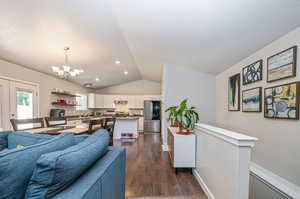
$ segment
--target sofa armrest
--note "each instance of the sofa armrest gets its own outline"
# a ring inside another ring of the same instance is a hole
[[[53,199],[125,199],[125,157],[126,159],[125,150],[123,147],[109,147],[107,154],[97,161],[97,162],[69,187],[60,193],[56,195]]]
[[[11,131],[1,131],[0,134],[0,151],[5,150],[3,149],[8,148],[8,136],[10,132],[11,134]]]

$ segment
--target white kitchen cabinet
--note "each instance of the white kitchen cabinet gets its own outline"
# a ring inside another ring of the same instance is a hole
[[[104,106],[104,96],[99,94],[96,94],[95,99],[96,104],[95,102],[96,108],[103,108]]]
[[[137,101],[136,104],[137,102],[137,107],[135,108],[144,108],[144,96],[137,96],[136,101]]]
[[[144,100],[145,100],[160,101],[161,99],[161,95],[144,95]]]
[[[113,108],[115,107],[114,103],[115,99],[116,101],[118,96],[114,95],[103,95],[104,108]]]
[[[136,103],[136,96],[130,95],[131,96],[127,96],[128,106],[128,108],[136,108],[137,104]]]
[[[97,94],[93,93],[89,93],[88,96],[88,108],[95,108],[95,95]]]
[[[104,96],[99,94],[91,93],[89,93],[88,96],[88,108],[103,108],[104,106]]]
[[[138,131],[143,132],[144,130],[144,117],[140,117],[138,121]]]

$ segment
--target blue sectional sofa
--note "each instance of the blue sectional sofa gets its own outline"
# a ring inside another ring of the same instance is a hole
[[[56,136],[44,135],[10,131],[0,132],[0,199],[42,199],[46,198],[63,199],[125,199],[125,149],[122,147],[108,147],[109,137],[106,130],[100,130],[92,135],[86,135],[78,136],[71,134],[63,134]],[[2,151],[6,148],[8,150]]]

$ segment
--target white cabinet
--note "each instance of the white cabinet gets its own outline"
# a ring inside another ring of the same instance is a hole
[[[176,134],[177,128],[168,127],[168,145],[169,153],[171,158],[172,166],[175,168],[195,168],[196,164],[196,138],[195,134],[185,135]]]
[[[136,101],[136,108],[144,108],[144,96],[137,96]]]
[[[144,108],[144,101],[147,100],[161,100],[161,95],[104,95],[92,93],[91,92],[88,96],[88,108],[115,108],[115,106],[114,101],[119,100],[124,101],[128,101],[128,108],[138,108],[140,109]]]
[[[102,95],[97,94],[93,93],[89,93],[91,94],[88,94],[88,108],[103,108],[104,104],[104,96]]]
[[[116,107],[114,105],[114,101],[117,100],[117,96],[113,95],[104,95],[104,100],[103,98],[104,104],[104,108],[112,108]]]
[[[144,117],[140,117],[138,121],[138,131],[143,131],[144,129]]]
[[[95,97],[96,99],[95,95],[97,94],[93,93],[89,93],[88,96],[88,108],[95,108],[95,102],[96,104],[95,99],[96,101]]]
[[[128,108],[136,108],[136,96],[127,96],[128,106]]]
[[[103,108],[104,106],[104,96],[102,95],[96,94],[95,101],[95,107],[98,108]]]
[[[144,100],[148,100],[159,101],[161,100],[161,95],[145,95],[144,98]]]

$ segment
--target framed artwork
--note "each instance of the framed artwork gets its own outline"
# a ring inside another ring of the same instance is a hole
[[[268,57],[267,62],[267,82],[270,82],[278,80],[296,76],[296,71],[297,51],[297,46],[294,46],[290,48],[276,54],[270,57]]]
[[[244,90],[242,93],[242,111],[245,112],[261,112],[262,110],[262,87],[256,87],[258,88],[253,88],[248,90]]]
[[[299,118],[299,84],[300,82],[295,82],[287,84],[272,87],[268,88],[265,88],[265,111],[264,116],[267,118],[289,119],[294,119],[298,120]]]
[[[228,110],[231,111],[239,111],[240,109],[240,74],[237,74],[230,77],[228,83]]]
[[[243,68],[242,73],[243,81],[243,85],[245,85],[256,82],[262,80],[262,72],[263,60],[259,60]]]

